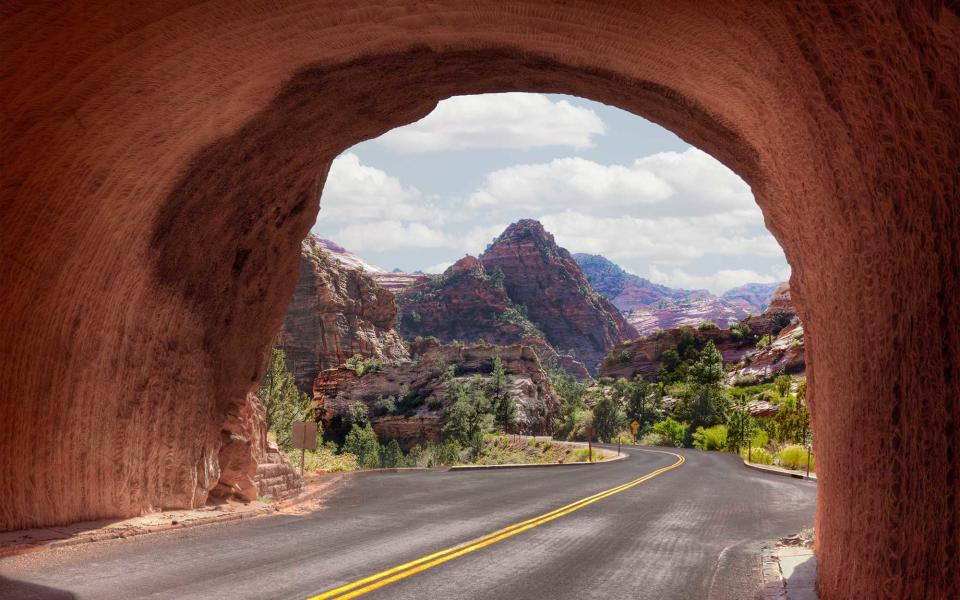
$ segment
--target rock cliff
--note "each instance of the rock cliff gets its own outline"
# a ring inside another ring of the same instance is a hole
[[[318,372],[339,365],[355,354],[376,358],[396,360],[408,358],[408,353],[399,335],[394,329],[396,318],[396,306],[393,294],[379,286],[368,271],[371,267],[340,247],[311,235],[303,241],[297,286],[277,340],[277,345],[285,351],[288,367],[295,377],[298,387],[306,393],[310,393]]]
[[[704,322],[711,322],[722,328],[732,326],[748,315],[748,311],[739,306],[716,297],[709,298],[675,304],[661,308],[641,309],[630,311],[625,316],[628,322],[636,328],[640,335],[649,335],[657,331],[681,327],[697,327]]]
[[[721,295],[722,299],[732,304],[736,305],[753,314],[760,314],[766,311],[772,296],[780,287],[785,284],[776,282],[774,283],[748,283],[728,290]]]
[[[682,352],[686,344],[700,349],[707,341],[713,341],[726,365],[738,365],[731,375],[730,382],[739,377],[755,377],[759,379],[768,379],[780,373],[800,374],[804,372],[803,331],[790,300],[789,288],[783,283],[773,296],[767,309],[763,314],[744,318],[735,328],[701,327],[684,326],[656,331],[644,337],[618,345],[605,358],[600,369],[600,376],[631,378],[638,374],[649,380],[656,379],[662,364],[662,353],[669,348]]]
[[[561,356],[546,340],[542,331],[527,318],[523,308],[515,304],[507,294],[501,272],[489,273],[477,258],[468,255],[450,267],[441,275],[429,277],[399,293],[397,297],[399,312],[398,330],[405,339],[433,336],[446,345],[457,340],[469,343],[485,342],[500,345],[522,344],[533,348],[545,365],[563,368],[581,379],[590,376],[583,364],[568,356]]]
[[[510,381],[509,385],[518,409],[518,423],[515,431],[539,435],[552,433],[553,422],[559,402],[535,352],[530,347],[518,345],[506,346],[479,345],[462,347],[421,340],[414,349],[419,360],[387,364],[359,374],[344,366],[322,371],[316,379],[313,390],[314,405],[327,437],[341,440],[346,434],[350,406],[359,400],[367,405],[372,424],[381,440],[396,439],[405,450],[419,442],[439,441],[446,410],[450,404],[446,396],[447,383],[443,376],[449,366],[456,366],[455,379],[465,381],[475,376],[486,377],[492,372],[494,356],[500,356]]]
[[[611,348],[639,334],[624,318],[614,305],[591,287],[579,266],[567,250],[559,247],[552,236],[536,220],[524,219],[509,226],[480,256],[479,260],[488,273],[502,273],[503,283],[508,296],[543,333],[547,341],[560,352],[573,354],[592,373],[596,373],[599,362]]]

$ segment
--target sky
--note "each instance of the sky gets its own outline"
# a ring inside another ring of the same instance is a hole
[[[350,148],[333,161],[321,198],[321,211],[313,232],[343,246],[370,263],[391,270],[439,272],[466,254],[478,255],[507,225],[521,218],[536,218],[568,251],[601,254],[633,273],[669,286],[722,292],[745,283],[785,281],[791,272],[779,245],[767,230],[748,185],[725,166],[662,127],[614,107],[572,96],[515,93],[456,96],[440,102],[434,111],[421,120]]]

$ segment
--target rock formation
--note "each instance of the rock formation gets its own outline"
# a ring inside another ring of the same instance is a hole
[[[693,290],[677,289],[656,283],[628,272],[603,256],[579,253],[573,255],[593,289],[611,301],[620,311],[627,312],[635,310],[663,308],[679,303],[685,303],[713,298],[712,294],[706,290]]]
[[[766,380],[780,373],[799,374],[804,372],[803,332],[790,298],[789,286],[780,284],[767,309],[762,315],[748,317],[739,322],[739,327],[730,329],[707,326],[684,326],[657,331],[644,337],[616,346],[605,358],[600,369],[600,376],[631,378],[638,374],[649,380],[655,380],[662,365],[662,353],[668,349],[677,349],[683,343],[691,344],[699,350],[708,340],[713,342],[721,354],[724,365],[738,365],[738,369],[731,375],[731,380],[748,376]],[[759,349],[756,344],[768,335],[773,341]]]
[[[427,280],[429,276],[420,272],[410,273],[394,270],[395,271],[376,273],[372,276],[380,286],[396,294],[399,294],[408,288],[421,282]]]
[[[721,295],[722,299],[743,309],[752,314],[760,314],[766,311],[770,301],[771,297],[777,289],[783,285],[783,281],[779,283],[748,283],[728,290]]]
[[[557,246],[552,235],[546,232],[541,224],[535,220],[523,219],[509,226],[480,256],[479,260],[488,273],[502,272],[503,284],[509,297],[543,333],[548,342],[561,353],[571,354],[592,373],[596,373],[599,362],[613,346],[638,335],[636,331],[610,302],[592,288],[581,270],[568,251]]]
[[[409,356],[399,335],[394,329],[397,311],[393,294],[379,286],[367,271],[373,268],[334,243],[310,235],[303,241],[300,265],[300,276],[278,337],[278,346],[285,351],[288,369],[293,373],[299,389],[310,394],[318,372],[341,364],[355,354],[389,360],[401,360]]]
[[[455,341],[474,343],[482,341],[498,345],[522,344],[533,348],[545,365],[564,368],[580,379],[590,376],[583,364],[568,355],[562,356],[547,342],[543,333],[526,316],[523,308],[513,303],[507,293],[501,273],[488,273],[481,262],[476,257],[466,256],[450,267],[441,275],[427,278],[401,292],[397,297],[400,315],[398,329],[405,339],[433,336],[446,345]]]
[[[960,587],[960,467],[955,450],[959,445],[960,330],[960,211],[957,161],[960,156],[960,13],[955,2],[785,0],[781,2],[552,2],[501,0],[370,3],[254,2],[153,3],[77,0],[7,3],[0,24],[0,140],[0,340],[0,529],[139,514],[156,508],[192,506],[206,501],[204,467],[220,451],[222,420],[254,387],[295,286],[300,243],[316,220],[324,177],[332,160],[350,146],[426,116],[440,100],[454,95],[512,91],[561,91],[614,105],[659,123],[726,164],[750,185],[767,224],[793,266],[791,285],[808,340],[809,399],[818,458],[817,547],[821,598],[951,598]]]
[[[664,308],[642,309],[634,310],[626,313],[625,317],[628,322],[635,327],[640,335],[649,335],[657,331],[680,327],[696,327],[705,322],[713,323],[722,328],[732,326],[748,315],[748,311],[737,305],[715,297],[670,305]]]
[[[314,384],[314,405],[327,437],[341,440],[346,434],[350,406],[359,400],[367,405],[373,428],[382,440],[396,439],[406,450],[419,442],[440,441],[440,434],[450,402],[446,396],[447,384],[442,376],[449,366],[456,366],[456,380],[465,382],[475,376],[486,377],[492,372],[494,356],[500,356],[510,381],[510,388],[519,411],[516,431],[537,435],[550,434],[559,402],[535,352],[528,346],[515,345],[506,347],[487,345],[463,346],[442,346],[423,339],[413,349],[419,360],[386,365],[360,375],[344,366],[322,371]]]

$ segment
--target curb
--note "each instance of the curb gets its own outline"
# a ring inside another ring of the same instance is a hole
[[[816,474],[808,476],[802,473],[796,472],[792,472],[780,469],[771,468],[767,466],[749,463],[745,459],[743,463],[745,467],[755,470],[774,475],[788,477],[796,479],[807,480],[817,482]]]

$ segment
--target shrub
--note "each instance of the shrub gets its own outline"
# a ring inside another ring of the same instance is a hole
[[[385,398],[381,396],[378,400],[377,404],[380,415],[394,415],[397,411],[395,396],[390,396]]]
[[[755,448],[762,448],[766,445],[769,440],[768,434],[762,429],[758,429],[754,433],[751,442],[751,446]]]
[[[653,432],[661,437],[661,441],[663,445],[671,445],[677,447],[683,447],[689,425],[679,422],[669,417],[654,424],[652,428]]]
[[[389,443],[381,447],[380,460],[380,466],[383,468],[396,468],[406,466],[406,461],[403,453],[396,439],[392,439]]]
[[[770,334],[768,334],[761,337],[758,341],[756,345],[757,349],[764,349],[772,344],[773,338]]]
[[[784,468],[795,470],[805,470],[807,462],[807,449],[799,445],[789,445],[780,450],[776,455],[777,462]],[[814,472],[814,459],[811,452],[810,459],[810,470]]]
[[[712,451],[725,449],[727,444],[728,431],[727,426],[722,424],[707,428],[699,427],[693,434],[693,446],[698,449]]]
[[[368,359],[359,354],[355,354],[344,363],[344,366],[355,373],[357,377],[361,377],[367,373],[374,373],[380,371],[383,366],[383,362],[377,359],[371,358]]]
[[[750,463],[765,465],[773,465],[773,456],[765,448],[754,448],[748,452],[747,449],[743,449],[740,454],[743,459],[749,459]]]
[[[698,326],[698,331],[706,331],[717,330],[720,328],[716,324],[710,321],[702,321]]]
[[[365,469],[371,469],[380,467],[380,448],[378,439],[369,422],[367,422],[363,425],[354,424],[346,437],[343,447],[343,452],[349,453],[356,456],[359,467]]]

